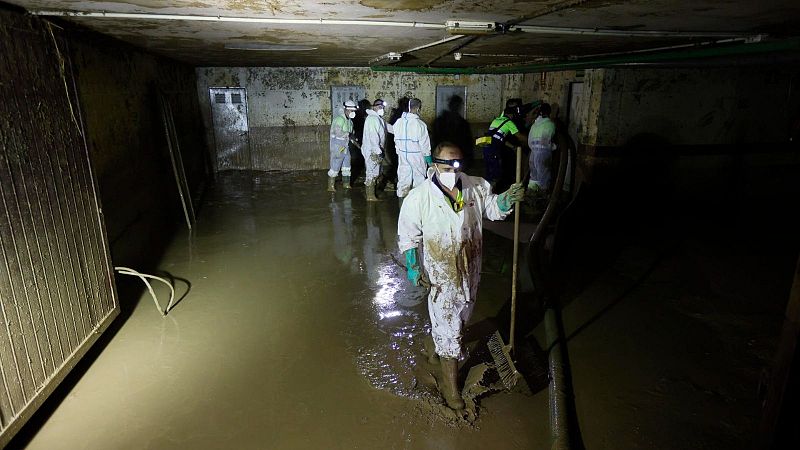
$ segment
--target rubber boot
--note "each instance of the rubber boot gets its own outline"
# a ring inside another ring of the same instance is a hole
[[[440,358],[441,362],[443,383],[440,389],[448,406],[452,409],[457,411],[465,409],[465,403],[458,389],[457,379],[458,365],[457,359],[453,358]]]
[[[347,190],[351,189],[350,177],[348,176],[344,176],[342,177],[343,181],[343,186],[345,190]]]
[[[386,191],[394,191],[396,190],[396,186],[395,183],[390,180],[389,181],[388,180],[384,189]]]
[[[375,193],[376,189],[376,184],[373,180],[373,182],[366,184],[366,197],[367,201],[374,202],[380,201],[381,200],[377,198]]]
[[[440,360],[439,356],[435,353],[435,345],[432,336],[429,335],[424,338],[423,343],[424,351],[427,358],[428,363],[432,365],[440,365]]]
[[[334,177],[328,177],[328,184],[327,191],[330,192],[334,192],[336,191],[335,186],[335,182],[336,178]]]

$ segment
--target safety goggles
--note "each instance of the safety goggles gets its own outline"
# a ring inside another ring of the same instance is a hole
[[[439,164],[447,165],[452,167],[455,169],[459,170],[464,167],[463,166],[463,161],[459,159],[452,159],[448,160],[436,158],[433,158],[433,162]]]

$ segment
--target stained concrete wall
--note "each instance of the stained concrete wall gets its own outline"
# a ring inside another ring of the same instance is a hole
[[[599,70],[591,76],[592,84],[585,87],[595,92],[587,107],[594,124],[586,128],[580,151],[581,172],[585,180],[598,184],[615,184],[618,188],[616,195],[627,196],[640,207],[662,208],[669,204],[683,208],[692,206],[696,212],[737,220],[746,217],[777,217],[784,209],[781,198],[800,199],[800,188],[794,181],[800,174],[800,149],[789,141],[792,125],[800,116],[800,99],[796,87],[800,77],[800,69],[794,68],[729,67],[721,68],[645,69],[621,68]]]
[[[168,152],[164,128],[157,100],[158,92],[165,92],[172,105],[190,188],[197,195],[205,177],[205,145],[199,115],[193,67],[142,51],[120,41],[79,28],[67,28],[70,47],[87,133],[87,142],[99,187],[114,264],[138,267],[149,265],[158,257],[177,226],[183,226],[183,214]]]
[[[643,132],[658,135],[672,145],[732,145],[787,142],[792,110],[799,98],[792,94],[793,80],[798,81],[799,70],[767,70],[755,68],[653,69],[616,69],[604,71],[599,129],[596,145],[621,146]]]
[[[467,87],[467,119],[472,125],[473,133],[481,133],[501,111],[507,98],[518,97],[528,98],[527,75],[423,75],[407,73],[373,72],[366,68],[314,68],[206,67],[197,69],[197,93],[202,109],[207,141],[212,147],[214,141],[208,91],[209,87],[243,87],[247,89],[251,150],[254,155],[254,169],[264,170],[319,169],[328,168],[328,131],[331,118],[330,86],[345,85],[365,86],[367,99],[382,98],[396,104],[398,98],[414,95],[423,101],[421,116],[430,127],[435,117],[435,94],[437,85],[463,85]]]
[[[579,144],[595,143],[598,132],[598,121],[603,85],[604,73],[603,69],[591,69],[583,71],[566,71],[539,73],[532,73],[521,75],[522,81],[519,90],[524,101],[539,100],[550,104],[553,109],[552,117],[560,119],[566,126],[569,122],[570,94],[571,83],[580,82],[584,84],[583,96],[581,100],[576,106],[574,117],[577,123],[577,140]]]

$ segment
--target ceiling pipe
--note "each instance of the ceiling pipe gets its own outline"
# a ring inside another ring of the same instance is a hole
[[[428,48],[449,42],[455,40],[465,37],[465,35],[455,35],[433,42],[416,47],[402,51],[401,53],[409,53],[420,50]]]
[[[456,45],[444,52],[429,60],[424,65],[429,66],[435,62],[465,47],[473,42],[478,39],[478,36],[472,36],[464,41]]]
[[[439,23],[380,21],[368,20],[309,19],[270,18],[256,17],[240,17],[218,16],[187,15],[169,14],[129,13],[99,12],[62,11],[32,10],[30,14],[40,16],[53,16],[77,18],[101,18],[124,19],[161,20],[245,23],[304,25],[332,25],[365,26],[399,27],[412,28],[444,29],[446,25]]]
[[[536,34],[567,35],[601,36],[618,37],[652,37],[679,38],[722,38],[755,36],[756,35],[738,32],[714,32],[692,31],[669,31],[647,30],[628,30],[573,28],[567,27],[534,26],[532,25],[515,25],[507,27],[507,32],[522,32]]]
[[[465,37],[464,35],[455,35],[449,37],[412,48],[399,52],[392,52],[378,56],[369,61],[369,66],[376,65],[387,60],[389,65],[396,64],[402,60],[403,56],[412,52],[432,47],[456,40]]]
[[[545,63],[514,65],[459,68],[451,67],[405,67],[401,66],[387,67],[372,67],[372,71],[410,72],[424,74],[505,74],[574,70],[653,63],[683,62],[689,60],[750,55],[766,54],[780,52],[800,52],[800,37],[787,39],[755,43],[722,46],[716,45],[700,45],[690,48],[652,53],[639,53],[621,54],[614,56]]]
[[[441,23],[380,21],[375,20],[306,19],[247,17],[140,13],[126,13],[99,11],[90,12],[82,11],[52,10],[30,10],[31,15],[44,16],[54,16],[80,18],[95,18],[194,21],[302,25],[333,25],[394,27],[440,29],[446,29],[448,25]],[[604,36],[619,37],[660,37],[683,38],[718,38],[754,36],[750,34],[730,32],[665,31],[633,30],[621,30],[590,28],[557,27],[526,25],[510,25],[497,23],[497,34],[508,32],[521,32],[539,34]]]

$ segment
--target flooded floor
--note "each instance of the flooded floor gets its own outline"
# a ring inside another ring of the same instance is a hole
[[[158,268],[192,284],[190,291],[166,318],[162,318],[145,292],[128,319],[26,446],[31,449],[206,448],[348,449],[547,448],[548,440],[546,391],[534,396],[500,393],[482,400],[479,420],[472,426],[452,422],[436,413],[435,381],[422,353],[422,338],[429,326],[424,291],[410,286],[389,255],[396,250],[397,199],[369,206],[360,191],[328,194],[323,174],[276,174],[222,173],[205,203],[194,236],[176,236]],[[474,318],[476,322],[494,315],[510,291],[508,277],[486,273]],[[186,291],[186,282],[176,281],[179,295]]]
[[[14,444],[28,448],[113,449],[123,448],[426,449],[547,449],[550,443],[547,390],[534,393],[494,393],[480,399],[479,417],[472,426],[440,415],[435,387],[436,370],[424,360],[422,338],[429,328],[424,290],[410,287],[390,255],[396,251],[397,200],[368,205],[361,190],[328,194],[323,173],[221,173],[199,216],[196,233],[177,236],[158,267],[176,277],[179,295],[189,292],[166,318],[161,317],[146,293],[132,307],[114,336],[36,430],[26,429]],[[597,258],[574,261],[564,282],[564,322],[575,389],[575,405],[583,444],[589,449],[624,449],[745,448],[757,418],[759,368],[772,356],[788,287],[760,275],[782,268],[769,254],[753,260],[758,252],[667,229],[632,237]],[[509,295],[511,243],[487,231],[484,249],[484,272],[468,338],[471,355],[476,356]],[[775,277],[790,280],[792,262]],[[540,326],[531,333],[544,342]]]

